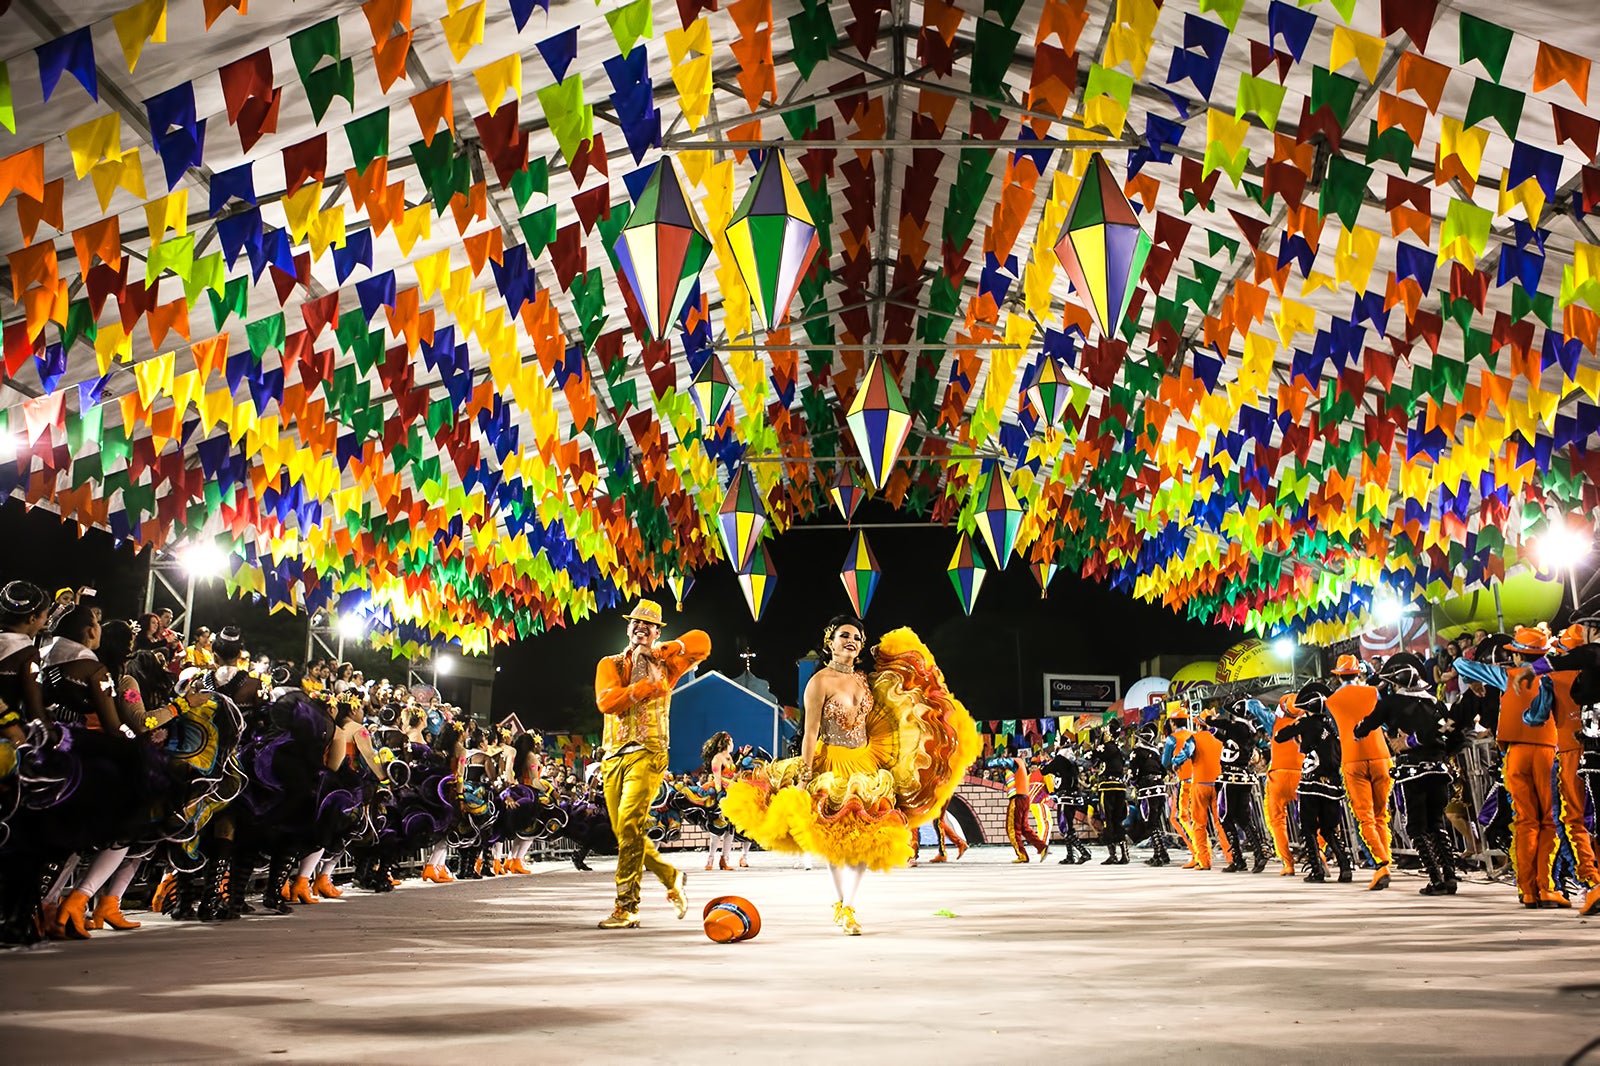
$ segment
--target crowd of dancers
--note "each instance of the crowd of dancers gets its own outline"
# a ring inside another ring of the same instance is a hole
[[[1483,637],[1448,664],[1454,684],[1444,688],[1418,655],[1403,652],[1373,663],[1343,654],[1329,675],[1269,702],[1247,695],[1197,708],[1171,701],[1130,730],[1115,720],[1048,753],[1001,754],[988,764],[1011,775],[1010,838],[1019,863],[1044,858],[1049,843],[1032,816],[1048,793],[1069,864],[1090,861],[1084,831],[1105,843],[1105,865],[1129,863],[1129,844],[1149,841],[1151,866],[1169,865],[1171,838],[1189,849],[1185,869],[1209,870],[1219,852],[1225,872],[1262,872],[1276,859],[1283,877],[1303,872],[1307,882],[1354,881],[1358,847],[1372,871],[1368,889],[1388,889],[1396,863],[1396,821],[1426,878],[1423,896],[1456,895],[1463,861],[1494,870],[1493,853],[1507,854],[1522,907],[1600,914],[1600,876],[1594,850],[1594,788],[1600,775],[1600,604],[1599,600],[1584,604],[1558,635],[1538,625]],[[1476,769],[1481,788],[1465,787]]]
[[[584,778],[548,756],[539,735],[475,723],[456,707],[383,680],[367,681],[347,663],[275,664],[252,658],[238,629],[199,630],[187,646],[159,613],[128,621],[105,618],[91,596],[65,590],[53,598],[27,581],[13,581],[0,588],[0,944],[28,944],[43,938],[85,938],[98,929],[137,929],[121,906],[135,880],[152,887],[150,908],[175,920],[228,921],[250,913],[281,914],[343,894],[330,875],[337,864],[354,866],[354,883],[373,892],[389,892],[421,855],[425,882],[529,873],[529,852],[539,840],[570,846],[572,862],[584,870],[588,854],[616,849],[598,777]],[[702,815],[689,790],[663,789],[651,821],[651,834],[665,836]]]

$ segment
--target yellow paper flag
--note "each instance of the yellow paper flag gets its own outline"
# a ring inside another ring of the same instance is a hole
[[[1376,81],[1386,42],[1383,38],[1366,34],[1343,26],[1335,26],[1332,34],[1328,66],[1330,71],[1337,71],[1352,59],[1356,60],[1370,83]]]
[[[121,131],[121,119],[118,113],[112,112],[67,130],[66,136],[73,163],[76,179],[81,180],[103,161],[121,162],[123,155],[120,139]]]
[[[129,70],[133,73],[146,41],[165,43],[166,36],[167,0],[143,0],[113,15],[113,24]]]
[[[490,115],[494,115],[502,103],[508,88],[514,90],[513,101],[520,101],[522,93],[522,70],[520,53],[513,53],[503,59],[480,68],[474,73]]]
[[[483,41],[486,4],[484,0],[446,15],[440,22],[454,61],[460,63],[475,46]]]

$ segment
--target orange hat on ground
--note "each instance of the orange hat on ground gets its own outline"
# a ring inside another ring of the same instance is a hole
[[[730,943],[751,939],[759,934],[761,927],[760,915],[754,905],[744,898],[736,896],[721,896],[708,901],[703,912],[703,927],[708,938],[719,943]]]
[[[1336,664],[1331,673],[1336,676],[1349,676],[1360,675],[1362,671],[1358,657],[1352,654],[1340,654]]]
[[[1515,630],[1514,636],[1510,646],[1511,650],[1520,654],[1537,655],[1545,654],[1549,650],[1550,638],[1548,633],[1539,628],[1518,626]]]

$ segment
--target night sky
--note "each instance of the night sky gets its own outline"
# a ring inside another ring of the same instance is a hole
[[[896,626],[912,626],[934,653],[952,690],[979,719],[1033,717],[1042,714],[1042,673],[1117,674],[1127,685],[1138,678],[1140,662],[1161,654],[1218,654],[1243,636],[1239,630],[1200,625],[1070,574],[1057,575],[1044,601],[1025,563],[1017,558],[1003,575],[990,570],[971,618],[965,617],[945,572],[957,539],[956,531],[912,520],[902,529],[867,529],[883,575],[866,618],[869,642]],[[798,700],[795,661],[816,647],[827,619],[850,608],[839,574],[851,537],[832,512],[814,525],[791,531],[770,544],[777,572],[776,592],[762,623],[753,622],[732,570],[723,564],[698,575],[679,615],[663,588],[668,637],[687,628],[706,629],[714,642],[709,666],[732,676],[744,670],[740,652],[754,652],[753,668],[785,703]],[[594,663],[625,644],[621,611],[496,651],[495,717],[516,711],[526,724],[561,730],[599,728],[591,697]],[[108,535],[95,530],[78,540],[74,527],[43,511],[28,512],[14,499],[0,507],[0,544],[6,545],[0,580],[24,577],[47,586],[93,584],[112,615],[129,617],[142,606],[146,554],[116,548]],[[199,597],[196,624],[244,626],[251,649],[297,658],[304,646],[305,619],[226,599],[216,590]],[[862,523],[898,522],[903,519],[879,501],[866,501],[856,515]],[[385,673],[400,679],[404,667],[398,663]]]

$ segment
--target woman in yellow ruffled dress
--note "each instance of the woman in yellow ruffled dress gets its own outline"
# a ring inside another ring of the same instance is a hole
[[[946,690],[942,675],[928,650],[909,628],[886,633],[875,650],[875,671],[867,673],[858,660],[866,646],[864,625],[851,616],[838,616],[824,629],[824,667],[810,679],[804,695],[805,721],[800,757],[768,763],[731,784],[721,808],[739,831],[772,851],[815,854],[828,861],[835,888],[834,921],[849,935],[860,935],[853,902],[866,870],[886,871],[904,865],[913,857],[912,832],[940,812],[981,750],[978,731],[966,709]]]

